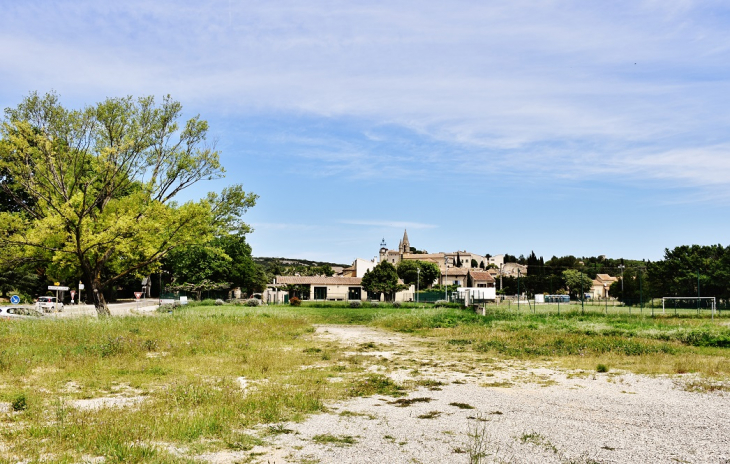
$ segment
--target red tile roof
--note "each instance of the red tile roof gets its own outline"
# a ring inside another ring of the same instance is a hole
[[[362,278],[356,277],[333,277],[311,276],[276,276],[276,284],[280,284],[285,285],[289,284],[294,285],[361,285]]]

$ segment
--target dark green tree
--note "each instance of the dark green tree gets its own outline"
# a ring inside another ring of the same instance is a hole
[[[408,286],[399,283],[397,271],[395,267],[386,261],[382,261],[371,270],[366,272],[362,279],[361,286],[368,293],[370,297],[383,294],[385,297],[386,301],[392,301],[396,292],[408,288]]]
[[[593,280],[585,274],[577,270],[572,269],[568,269],[562,272],[567,287],[571,296],[583,299],[585,293],[590,292]]]
[[[405,260],[398,263],[397,270],[398,276],[403,280],[405,284],[411,285],[415,285],[419,277],[419,268],[420,270],[420,280],[418,283],[418,288],[422,290],[431,286],[438,277],[440,273],[439,267],[434,263],[417,260]]]

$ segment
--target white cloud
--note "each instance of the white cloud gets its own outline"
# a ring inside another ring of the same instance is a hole
[[[416,222],[372,220],[340,220],[339,223],[351,225],[357,225],[377,227],[382,227],[402,229],[428,229],[437,228],[438,226],[433,224],[421,223]]]
[[[401,1],[364,3],[232,1],[200,2],[25,2],[9,6],[0,22],[0,71],[15,88],[44,91],[51,88],[92,101],[107,95],[169,93],[189,105],[248,115],[264,113],[304,114],[323,118],[354,118],[364,134],[382,123],[404,128],[416,136],[445,145],[444,150],[416,147],[418,165],[409,157],[369,150],[354,143],[309,145],[296,155],[318,162],[317,176],[406,177],[418,170],[433,171],[468,169],[472,172],[510,172],[517,164],[528,175],[612,176],[672,179],[687,185],[727,190],[720,179],[728,172],[725,151],[730,114],[721,98],[728,90],[730,28],[715,14],[726,7],[720,2],[621,1],[607,4],[572,1],[550,2],[515,1],[506,3]]]

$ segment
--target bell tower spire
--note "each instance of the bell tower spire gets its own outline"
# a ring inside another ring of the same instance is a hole
[[[401,250],[400,248],[401,253],[410,253],[410,245],[407,233],[407,230],[404,229],[404,234],[403,238],[401,242]]]

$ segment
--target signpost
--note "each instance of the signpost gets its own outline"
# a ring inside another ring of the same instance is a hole
[[[17,295],[12,295],[10,299],[10,302],[13,304],[19,304],[20,300],[20,297]]]
[[[74,304],[75,290],[70,290],[71,302],[71,304]]]
[[[139,311],[139,305],[140,299],[143,293],[141,292],[134,292],[137,304],[137,308]]]
[[[50,290],[55,290],[56,292],[56,304],[60,302],[62,301],[59,297],[59,291],[68,291],[70,287],[66,286],[63,286],[59,285],[59,282],[55,282],[55,285],[52,285],[48,286],[49,291]],[[54,311],[55,309],[55,304],[54,306]]]

